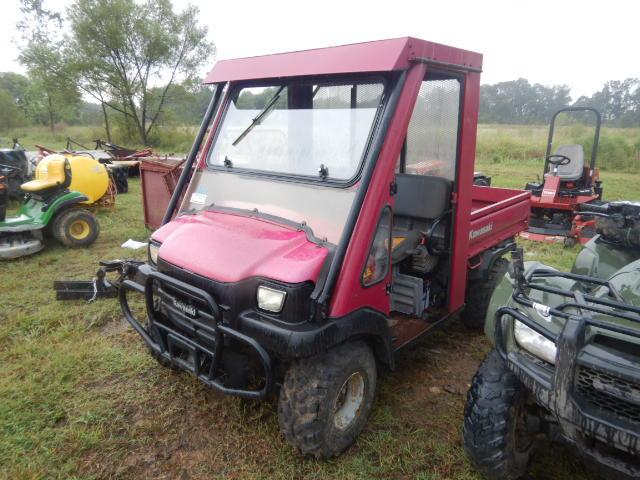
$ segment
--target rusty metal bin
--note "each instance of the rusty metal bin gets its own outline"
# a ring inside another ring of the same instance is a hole
[[[146,157],[141,159],[140,170],[144,211],[144,218],[145,224],[148,228],[155,229],[160,226],[172,194],[175,189],[178,179],[182,171],[182,166],[184,162],[184,158],[168,157]]]

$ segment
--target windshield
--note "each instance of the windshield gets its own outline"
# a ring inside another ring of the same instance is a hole
[[[231,100],[207,158],[208,168],[202,168],[195,172],[181,209],[191,212],[219,207],[252,210],[306,224],[317,238],[325,238],[332,243],[338,243],[359,186],[357,179],[375,122],[385,98],[383,81],[362,79],[345,82],[290,81],[259,87],[242,87],[231,91]]]
[[[208,164],[212,166],[318,178],[322,180],[345,181],[357,176],[363,154],[384,90],[382,82],[352,82],[340,83],[316,83],[290,82],[258,87],[237,88],[233,93],[215,144],[208,158]]]

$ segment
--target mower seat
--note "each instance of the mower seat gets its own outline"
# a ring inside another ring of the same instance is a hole
[[[581,179],[583,175],[584,165],[584,153],[582,145],[576,144],[570,144],[557,147],[555,154],[558,155],[563,155],[571,159],[571,162],[566,165],[562,165],[558,166],[558,171],[557,176],[563,181],[576,181]],[[545,173],[545,177],[553,176],[554,165],[550,165],[550,172]]]
[[[47,157],[40,162],[36,168],[35,179],[21,185],[21,189],[25,192],[30,193],[44,194],[55,190],[68,188],[71,182],[71,169],[68,161],[63,155],[54,154]]]
[[[393,265],[412,255],[420,243],[427,242],[426,233],[432,224],[449,210],[452,185],[450,180],[440,177],[424,175],[396,174],[397,193],[395,201],[392,249],[391,257]]]

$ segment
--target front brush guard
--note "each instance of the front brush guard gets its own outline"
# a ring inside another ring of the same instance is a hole
[[[274,384],[272,363],[269,354],[256,340],[222,323],[222,318],[217,303],[208,292],[159,272],[146,263],[134,265],[123,262],[123,269],[127,273],[122,275],[117,287],[117,293],[121,308],[126,319],[153,352],[181,369],[189,371],[208,386],[222,393],[252,399],[263,399],[272,391]],[[226,386],[223,381],[225,374],[220,372],[226,337],[248,346],[257,356],[263,368],[264,385],[258,390],[239,389]],[[205,310],[198,308],[194,317],[185,317],[181,320],[188,322],[198,334],[193,338],[189,338],[164,322],[159,321],[155,304],[155,288],[161,288],[167,285],[205,306]],[[131,310],[127,295],[130,290],[144,294],[148,327],[146,328],[135,317]],[[181,350],[190,352],[191,361],[186,360],[176,353]],[[198,335],[206,338],[214,347],[198,342]],[[207,367],[203,369],[205,359],[210,359]],[[137,279],[144,279],[142,284]]]

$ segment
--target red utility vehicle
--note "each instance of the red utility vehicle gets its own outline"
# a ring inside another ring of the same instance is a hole
[[[551,121],[549,131],[543,172],[544,182],[527,183],[525,189],[531,191],[531,215],[528,231],[520,233],[523,238],[536,241],[564,242],[568,247],[579,241],[584,244],[595,235],[595,217],[579,213],[581,205],[592,203],[599,203],[602,198],[603,189],[596,163],[601,123],[601,115],[596,109],[589,107],[564,107],[553,114]],[[595,119],[594,134],[589,164],[585,163],[583,146],[579,144],[559,145],[552,154],[554,134],[557,117],[562,113],[583,114],[587,113],[593,115]]]
[[[161,226],[151,237],[148,263],[111,263],[105,268],[120,271],[119,296],[124,314],[158,360],[190,371],[211,388],[227,394],[257,399],[279,392],[279,422],[286,439],[304,453],[324,458],[338,454],[352,443],[365,424],[373,403],[377,372],[382,365],[393,369],[397,350],[458,314],[468,326],[482,327],[491,291],[507,265],[500,257],[514,246],[513,237],[527,227],[530,192],[473,185],[481,55],[413,38],[396,39],[218,62],[205,80],[216,89]],[[147,319],[135,319],[126,300],[129,290],[145,294]],[[426,161],[440,161],[439,176],[418,174]]]

